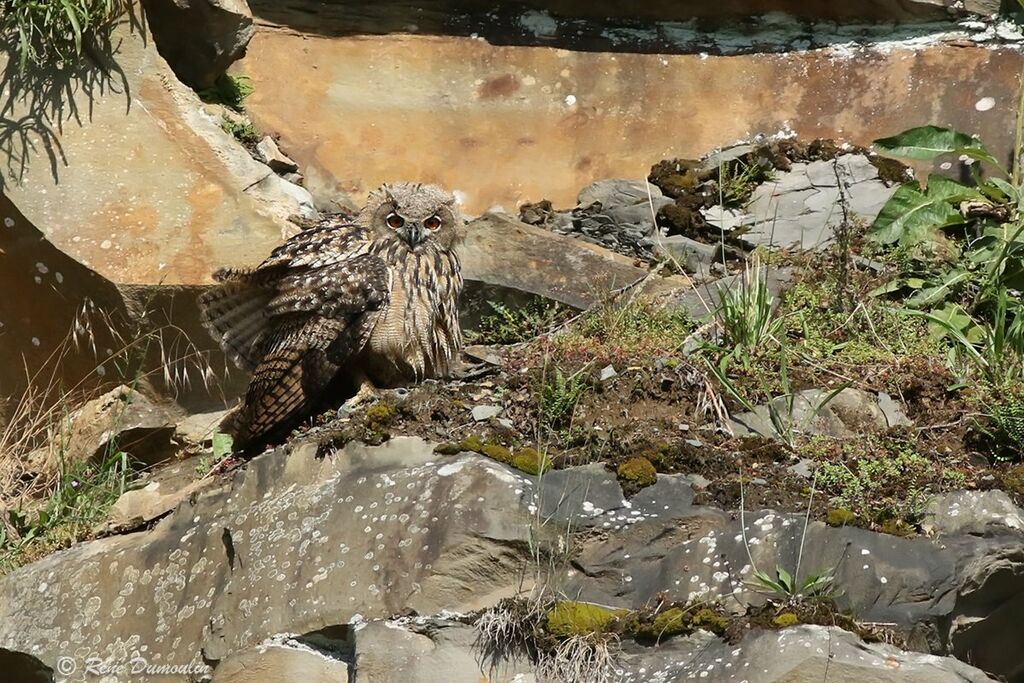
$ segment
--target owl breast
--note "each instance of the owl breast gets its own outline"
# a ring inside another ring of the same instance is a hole
[[[405,258],[387,259],[391,272],[391,287],[388,305],[377,314],[361,360],[365,364],[362,369],[376,386],[391,386],[446,375],[461,343],[455,303],[461,290],[462,282],[454,252],[427,251],[422,253],[399,254]]]

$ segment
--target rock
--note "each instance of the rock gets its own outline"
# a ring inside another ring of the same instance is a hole
[[[177,81],[149,38],[131,30],[126,21],[114,32],[116,66],[94,74],[96,88],[74,88],[64,76],[33,67],[25,79],[50,80],[61,93],[73,96],[61,110],[63,119],[50,121],[63,156],[58,164],[27,149],[16,152],[25,159],[17,174],[5,179],[4,193],[48,242],[97,274],[118,285],[192,285],[210,282],[210,274],[220,266],[254,266],[281,242],[283,233],[297,230],[285,220],[290,215],[308,213],[309,195],[299,199],[292,185],[278,178],[221,128],[221,117],[209,114],[194,92]],[[38,93],[12,103],[11,118],[27,117],[48,93]],[[28,245],[18,245],[17,258],[38,262]],[[75,206],[77,214],[90,216],[90,221],[68,221],[67,206]],[[51,266],[44,281],[65,293]],[[110,140],[132,153],[111,153]],[[195,6],[216,0],[194,0]],[[6,66],[6,56],[0,56],[0,67]],[[73,118],[86,110],[91,116]],[[108,182],[93,182],[100,176]]]
[[[256,457],[240,470],[186,500],[150,530],[83,543],[0,577],[0,648],[30,652],[49,667],[68,652],[59,645],[90,620],[89,653],[116,658],[133,634],[142,638],[150,660],[182,665],[212,663],[252,648],[279,633],[309,633],[356,618],[384,618],[408,609],[431,614],[447,609],[466,612],[491,603],[518,584],[523,566],[529,562],[531,543],[548,543],[553,530],[532,528],[533,479],[480,456],[467,454],[438,461],[432,445],[415,438],[396,438],[375,449],[353,444],[338,453],[312,443]]]
[[[473,648],[477,633],[473,627],[446,618],[415,618],[370,622],[355,632],[356,668],[356,683],[481,683],[537,683],[528,662],[512,662],[489,674],[484,674],[485,664],[480,661],[480,653]]]
[[[349,681],[349,663],[334,658],[323,652],[290,638],[281,638],[231,656],[217,666],[212,678],[212,683],[264,683],[270,681],[300,681],[304,683],[335,683]]]
[[[847,387],[829,399],[832,392],[815,389],[798,392],[791,399],[787,397],[778,397],[772,400],[775,409],[794,432],[825,435],[840,438],[848,438],[884,429],[889,426],[874,396],[861,390]],[[757,406],[753,413],[747,412],[733,416],[730,420],[730,426],[736,436],[755,434],[771,438],[780,438],[773,423],[768,405]]]
[[[472,411],[472,417],[477,422],[481,422],[486,421],[501,414],[502,412],[502,407],[494,405],[481,405],[473,407]]]
[[[264,26],[239,65],[259,86],[246,104],[258,127],[281,134],[282,144],[306,172],[309,189],[324,204],[344,189],[360,199],[380,182],[401,178],[427,178],[464,193],[466,211],[477,214],[495,205],[517,207],[527,198],[548,198],[557,208],[574,205],[579,189],[596,179],[643,173],[655,161],[668,157],[694,158],[728,141],[748,139],[752,131],[795,131],[862,144],[931,120],[979,135],[997,159],[1008,159],[1013,146],[1013,131],[995,113],[1013,111],[1021,60],[1014,44],[954,45],[944,42],[943,32],[972,34],[948,19],[966,13],[952,0],[918,0],[875,2],[652,2],[637,12],[609,3],[526,3],[535,19],[547,7],[546,21],[530,22],[522,8],[499,10],[476,0],[420,13],[412,21],[404,4],[381,5],[372,13],[359,3],[253,0],[253,10]],[[681,93],[700,93],[701,102],[741,102],[750,116],[724,116],[720,107],[680,107]],[[948,87],[951,74],[978,74],[976,99],[969,102]],[[997,100],[991,113],[979,113],[972,104],[983,95]],[[520,21],[548,26],[551,32],[523,31]],[[835,98],[835,83],[858,84]],[[976,33],[996,33],[988,22],[979,22]],[[998,10],[998,0],[979,0],[976,5]],[[798,22],[784,12],[821,23]],[[877,24],[860,28],[850,20]],[[894,30],[892,21],[911,21]],[[894,82],[904,89],[894,97]]]
[[[96,530],[99,534],[121,533],[134,530],[162,517],[172,511],[181,503],[200,490],[213,484],[208,481],[196,481],[176,487],[165,481],[153,481],[142,488],[127,491],[119,497],[110,511],[109,519]]]
[[[891,427],[898,426],[912,426],[912,422],[905,413],[902,404],[898,403],[886,392],[878,392],[878,406],[885,418],[887,425]]]
[[[272,170],[279,174],[283,175],[297,171],[299,167],[295,162],[280,150],[275,140],[269,136],[265,136],[256,146],[256,150],[262,161],[268,165]]]
[[[528,225],[504,214],[489,213],[467,224],[465,241],[459,247],[463,275],[467,282],[462,304],[463,327],[473,327],[481,317],[492,310],[489,302],[523,303],[539,296],[582,310],[607,298],[610,291],[636,283],[643,283],[643,292],[653,298],[665,297],[667,305],[674,305],[692,291],[691,282],[677,276],[646,279],[649,271],[634,265],[633,260],[584,241],[554,234],[539,227]]]
[[[743,274],[735,274],[704,283],[695,288],[680,288],[664,294],[662,301],[668,307],[683,311],[692,319],[699,320],[714,312],[721,302],[722,293],[733,287],[741,286],[743,282]],[[792,268],[781,268],[767,267],[762,270],[762,276],[766,281],[768,290],[776,305],[781,295],[793,281],[794,273]],[[691,346],[683,351],[692,352],[699,344],[699,340],[694,339]]]
[[[0,668],[8,679],[16,683],[54,683],[54,670],[47,666],[34,656],[21,652],[10,650],[0,647]]]
[[[840,629],[809,625],[803,625],[780,630],[749,632],[739,643],[729,644],[703,631],[686,638],[674,638],[654,647],[642,647],[630,642],[624,644],[624,653],[617,662],[624,669],[618,680],[622,683],[642,683],[655,680],[665,683],[680,683],[697,679],[711,683],[736,683],[738,679],[768,683],[807,683],[826,680],[830,683],[989,683],[995,681],[980,670],[955,659],[902,651],[889,645],[862,642],[856,635]]]
[[[213,437],[217,432],[221,423],[230,410],[220,410],[207,412],[191,414],[178,421],[175,427],[175,435],[176,439],[188,445],[199,447],[205,447],[211,442]]]
[[[802,458],[796,463],[788,467],[787,470],[795,475],[809,480],[813,475],[815,462],[813,460],[806,458]]]
[[[1014,504],[1007,494],[1001,491],[960,491],[933,496],[927,503],[921,525],[922,530],[929,535],[940,536],[962,535],[991,536],[1003,533],[1020,533],[1024,528],[1024,510]]]
[[[603,382],[607,381],[617,376],[618,374],[613,365],[609,365],[603,368],[602,368],[599,374],[599,380]]]
[[[213,88],[218,78],[224,74],[229,66],[244,55],[248,44],[255,32],[252,15],[245,0],[143,0],[149,26],[161,55],[166,59],[180,80],[196,90]]]
[[[110,457],[121,451],[128,453],[132,460],[151,466],[164,461],[174,454],[172,440],[175,430],[176,415],[172,410],[156,404],[137,391],[124,386],[120,386],[91,401],[69,414],[59,427],[59,433],[50,441],[50,445],[32,453],[29,458],[34,471],[54,473],[70,465]]]
[[[721,259],[721,245],[712,245],[698,242],[682,235],[673,235],[659,238],[657,242],[658,249],[664,252],[681,265],[689,272],[704,276],[710,272],[710,266]]]
[[[588,186],[578,195],[578,204],[572,213],[572,232],[585,239],[599,243],[615,252],[650,260],[655,241],[652,237],[657,229],[655,217],[661,208],[674,202],[663,195],[659,188],[645,181],[617,180],[601,180]]]
[[[877,170],[864,155],[844,154],[833,160],[793,164],[789,171],[778,172],[777,176],[756,188],[745,210],[756,219],[749,230],[740,235],[740,239],[752,246],[764,245],[785,248],[824,249],[834,241],[833,230],[843,222],[842,201],[846,203],[849,219],[871,223],[897,188],[879,179]]]

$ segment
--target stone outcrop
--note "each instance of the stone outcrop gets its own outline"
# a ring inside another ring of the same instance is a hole
[[[181,81],[195,89],[211,88],[230,65],[245,54],[245,49],[255,30],[252,15],[245,0],[143,0],[148,25],[159,50]]]
[[[429,443],[406,436],[373,448],[354,444],[337,451],[323,440],[263,455],[229,477],[195,492],[149,531],[88,542],[56,553],[0,579],[0,652],[31,654],[43,671],[71,653],[79,666],[90,656],[111,666],[142,656],[149,664],[188,666],[224,681],[250,681],[252,673],[293,666],[310,671],[310,681],[355,667],[355,681],[439,681],[431,672],[446,671],[446,681],[475,681],[471,630],[452,615],[484,607],[529,586],[536,573],[533,551],[573,553],[572,565],[554,563],[544,579],[565,593],[605,605],[637,608],[665,594],[681,599],[722,600],[732,610],[764,599],[746,584],[754,567],[792,566],[803,541],[803,572],[833,568],[845,592],[839,602],[864,620],[891,623],[912,631],[914,647],[967,660],[993,673],[1013,677],[1024,662],[1010,643],[1019,596],[1024,590],[1024,538],[1019,527],[1022,512],[1005,501],[973,501],[975,522],[962,530],[947,522],[937,538],[896,538],[856,528],[833,528],[812,522],[804,533],[804,516],[767,511],[729,512],[693,506],[693,491],[684,475],[660,475],[657,482],[626,501],[614,474],[599,466],[556,470],[536,479],[474,454],[435,456]],[[637,683],[642,669],[666,671],[664,680],[684,680],[706,669],[711,680],[727,680],[732,668],[761,666],[765,680],[818,680],[828,655],[840,680],[855,680],[867,670],[890,671],[894,681],[989,680],[967,664],[865,644],[849,633],[805,627],[768,633],[752,632],[736,647],[701,634],[651,649],[624,643],[620,664]],[[386,620],[408,611],[445,617]],[[709,659],[688,656],[697,651],[721,653]]]
[[[610,26],[605,18],[624,14],[611,3],[550,5],[506,13],[431,6],[411,17],[405,4],[256,1],[251,6],[262,25],[238,67],[260,85],[246,104],[261,129],[276,135],[303,171],[308,189],[322,202],[346,194],[356,204],[379,182],[420,177],[460,191],[471,214],[499,206],[512,213],[519,204],[547,199],[558,207],[573,207],[579,189],[601,178],[645,178],[652,164],[663,158],[696,158],[709,150],[761,135],[789,132],[806,139],[822,137],[862,144],[932,120],[979,135],[1000,159],[1008,158],[1013,133],[1004,116],[1013,111],[1021,58],[1013,33],[985,26],[974,31],[946,21],[952,2],[807,3],[788,1],[702,3],[706,12],[687,3],[628,9],[630,20]],[[727,18],[777,11],[824,20],[811,31],[803,23],[775,15],[743,21],[729,34],[708,17]],[[919,20],[927,17],[941,21],[938,25],[893,27],[892,19]],[[827,23],[840,17],[885,23],[856,25]],[[967,3],[986,15],[994,2]],[[974,83],[970,96],[950,83]],[[296,58],[309,68],[296,79]],[[637,12],[651,25],[636,26]]]

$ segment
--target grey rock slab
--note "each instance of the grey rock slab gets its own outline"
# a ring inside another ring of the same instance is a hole
[[[643,647],[627,642],[617,663],[623,670],[617,683],[679,683],[696,680],[712,683],[816,683],[822,681],[833,683],[986,683],[994,681],[981,670],[950,657],[943,657],[903,651],[888,645],[864,642],[852,633],[837,628],[803,625],[776,631],[752,631],[737,644],[729,644],[704,632],[685,638],[674,638],[655,647]]]
[[[912,426],[913,423],[905,413],[903,405],[895,400],[886,392],[878,392],[878,407],[882,412],[888,426]]]
[[[501,406],[491,405],[480,405],[475,407],[471,410],[474,421],[480,422],[486,421],[501,414],[503,410]]]
[[[705,244],[681,235],[674,235],[659,238],[656,243],[659,251],[663,252],[685,267],[687,271],[695,273],[707,273],[711,264],[715,263],[720,260],[721,245]]]
[[[601,369],[599,376],[600,381],[604,382],[609,380],[613,378],[618,375],[618,374],[613,365],[609,365]]]
[[[0,648],[29,652],[49,667],[70,651],[120,661],[145,647],[149,660],[183,665],[219,660],[250,648],[279,633],[305,633],[350,620],[356,614],[379,619],[409,608],[425,613],[474,608],[515,586],[529,556],[534,480],[476,454],[438,460],[432,445],[415,438],[396,438],[377,448],[353,444],[318,458],[316,443],[296,446],[292,453],[276,451],[257,457],[218,486],[185,501],[149,531],[103,539],[73,546],[0,578]]]
[[[579,207],[585,207],[599,202],[604,208],[620,206],[648,205],[649,197],[655,201],[655,210],[668,203],[672,203],[671,199],[665,198],[659,187],[645,181],[622,179],[609,179],[594,182],[582,189],[577,198]]]
[[[962,491],[940,494],[932,497],[925,506],[924,518],[921,523],[922,529],[927,534],[937,536],[964,535],[991,536],[1002,534],[1020,534],[1024,529],[1024,511],[1014,503],[1006,493],[996,490],[991,491]]]
[[[493,683],[536,683],[530,664],[522,661],[507,662],[496,671],[488,671],[486,665],[480,662],[480,653],[474,649],[476,630],[471,626],[447,619],[434,617],[377,621],[358,626],[354,635],[356,658],[355,683],[479,683],[484,680]]]
[[[932,651],[949,652],[995,673],[1008,674],[1024,664],[1024,654],[1008,645],[1017,632],[1010,615],[1024,603],[1024,534],[1006,533],[987,538],[965,535],[935,539],[894,537],[853,527],[835,528],[813,521],[804,529],[804,515],[769,511],[727,512],[695,506],[686,511],[681,508],[653,516],[637,515],[635,521],[618,529],[605,527],[603,536],[583,542],[573,561],[576,572],[563,576],[563,591],[582,600],[619,607],[641,607],[665,592],[680,600],[723,600],[726,607],[740,612],[765,598],[748,586],[755,567],[767,571],[777,566],[792,569],[802,548],[801,578],[834,568],[840,607],[851,610],[862,619],[930,630]]]
[[[862,390],[851,388],[846,388],[829,399],[833,392],[814,389],[799,392],[792,397],[775,397],[771,403],[784,422],[793,432],[825,435],[840,438],[847,438],[868,432],[879,431],[889,426],[873,395]],[[736,436],[743,436],[754,434],[769,438],[779,438],[767,405],[756,406],[754,411],[737,414],[730,419],[730,426]]]

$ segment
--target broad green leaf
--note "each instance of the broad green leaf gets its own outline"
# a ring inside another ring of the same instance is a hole
[[[794,586],[793,578],[790,573],[780,566],[777,566],[776,571],[780,583],[787,588],[787,592],[791,593]]]
[[[928,178],[925,194],[930,198],[937,199],[943,199],[951,203],[956,203],[969,199],[979,199],[984,196],[975,188],[966,186],[958,182],[938,174],[931,174]]]
[[[935,229],[966,222],[960,212],[951,206],[946,194],[951,188],[940,182],[933,191],[933,195],[924,194],[914,182],[900,186],[883,208],[875,220],[868,236],[871,240],[883,244],[899,243],[909,246],[934,238]]]
[[[953,151],[976,160],[991,164],[1001,171],[1003,170],[1001,165],[997,159],[983,147],[979,143],[975,142],[975,144],[970,146],[959,148]]]
[[[945,299],[956,286],[968,281],[971,277],[971,273],[961,270],[953,270],[943,275],[941,284],[935,285],[921,290],[907,300],[907,304],[913,307],[922,308],[935,305]]]
[[[964,133],[950,129],[933,126],[924,126],[910,129],[892,137],[875,140],[873,144],[881,150],[895,156],[915,159],[930,160],[942,154],[949,153],[964,149],[984,150],[976,139]]]

